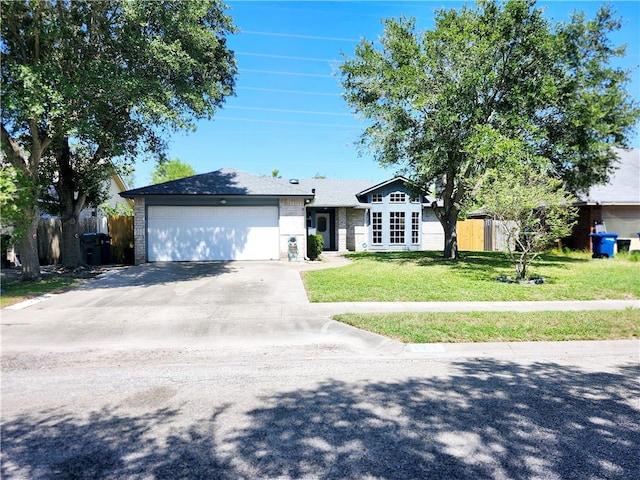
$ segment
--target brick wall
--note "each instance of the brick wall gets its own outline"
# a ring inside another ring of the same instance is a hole
[[[280,199],[279,206],[280,252],[280,259],[289,260],[289,239],[295,236],[297,243],[297,260],[302,261],[306,256],[306,231],[305,208],[304,199]]]
[[[145,200],[142,196],[134,199],[134,263],[137,265],[147,262],[146,251],[146,215]]]
[[[348,209],[346,212],[347,226],[346,249],[350,251],[363,251],[362,244],[364,243],[368,243],[367,232],[365,225],[365,211],[360,209]]]
[[[563,245],[569,248],[577,250],[591,250],[591,241],[589,234],[593,232],[593,228],[596,221],[602,221],[602,210],[601,206],[583,206],[579,208],[579,214],[577,223],[573,228],[571,236],[563,240]]]

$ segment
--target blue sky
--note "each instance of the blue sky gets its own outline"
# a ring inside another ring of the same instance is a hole
[[[332,178],[348,178],[383,181],[396,172],[381,169],[369,155],[361,155],[355,144],[363,128],[363,122],[352,114],[342,97],[337,68],[342,59],[341,53],[351,56],[362,37],[375,41],[382,33],[381,19],[404,15],[416,17],[418,29],[425,30],[433,26],[434,9],[459,7],[463,3],[438,0],[408,2],[358,1],[354,2],[260,1],[228,1],[230,15],[241,32],[229,38],[229,47],[235,51],[239,70],[235,97],[230,97],[212,121],[199,121],[196,132],[175,134],[170,138],[168,156],[188,162],[199,174],[230,167],[258,175],[269,175],[276,168],[284,178],[309,178],[317,174]],[[623,29],[611,38],[615,44],[628,43],[627,57],[619,61],[620,67],[635,67],[630,92],[640,101],[640,1],[611,1],[624,22]],[[560,1],[539,2],[553,22],[566,21],[576,8],[592,19],[602,1],[583,1],[578,2]],[[154,166],[153,162],[137,162],[134,186],[150,184],[150,174]],[[631,146],[640,147],[640,142],[636,133]]]

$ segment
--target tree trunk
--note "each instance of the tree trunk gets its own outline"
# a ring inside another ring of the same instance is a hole
[[[445,189],[443,197],[444,208],[439,209],[435,201],[432,205],[436,216],[442,225],[444,233],[444,250],[443,259],[457,259],[459,256],[457,240],[457,225],[459,210],[456,206],[456,195],[454,195],[454,188],[452,184],[448,184]]]
[[[85,264],[83,257],[82,259],[79,230],[79,221],[78,216],[71,215],[62,217],[61,254],[62,266],[66,269],[74,269]]]
[[[441,222],[443,227],[445,236],[444,247],[444,253],[443,257],[446,259],[457,259],[459,256],[457,241],[457,224],[458,214],[456,211],[454,216],[451,212],[448,216],[449,218],[442,217]]]
[[[61,210],[62,233],[61,238],[61,248],[62,266],[66,269],[74,269],[85,265],[81,250],[79,231],[79,215],[85,204],[86,195],[78,191],[75,183],[71,163],[71,154],[68,137],[55,140],[54,148],[58,170],[59,180],[55,186],[59,199]]]
[[[33,207],[29,209],[29,214],[32,219],[24,235],[19,243],[20,255],[20,260],[22,267],[21,281],[35,281],[41,279],[39,259],[37,237],[37,233],[39,217],[38,207]]]

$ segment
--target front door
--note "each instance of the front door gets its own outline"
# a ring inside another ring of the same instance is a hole
[[[323,249],[328,251],[331,247],[330,228],[330,218],[331,218],[329,213],[316,213],[316,229],[317,233],[323,237],[324,245]]]

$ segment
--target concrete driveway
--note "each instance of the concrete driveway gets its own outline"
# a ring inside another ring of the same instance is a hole
[[[20,305],[2,311],[2,345],[4,350],[19,350],[32,347],[62,349],[121,347],[157,348],[169,346],[232,348],[266,346],[322,345],[326,348],[367,349],[373,348],[402,349],[402,345],[379,336],[363,332],[331,320],[326,313],[316,311],[309,303],[298,271],[301,267],[282,262],[193,262],[187,263],[155,263],[111,271],[77,289],[28,306]]]

